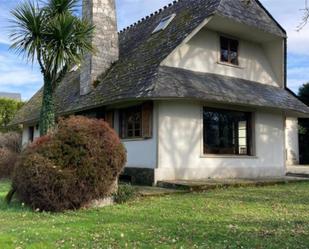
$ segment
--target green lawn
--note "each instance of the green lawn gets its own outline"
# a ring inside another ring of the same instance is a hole
[[[114,206],[96,210],[86,210],[61,214],[37,213],[30,211],[16,203],[7,208],[3,202],[3,198],[9,187],[9,182],[0,182],[0,248],[142,248],[267,248],[289,248],[293,249],[302,248],[309,249],[309,183],[302,183],[259,188],[243,188],[212,191],[207,193],[189,194],[181,194],[163,197],[144,198],[128,204]]]

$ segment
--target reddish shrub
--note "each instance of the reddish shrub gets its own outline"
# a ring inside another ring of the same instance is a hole
[[[13,180],[13,186],[16,190],[17,196],[24,202],[33,208],[48,211],[62,211],[68,209],[78,209],[94,199],[101,198],[110,195],[114,189],[114,185],[123,169],[126,161],[126,152],[117,135],[104,121],[82,117],[73,116],[69,118],[60,120],[57,130],[53,133],[37,140],[24,150],[20,159],[16,165]]]
[[[18,155],[17,153],[11,151],[11,150],[4,148],[0,148],[0,179],[3,178],[11,178]]]
[[[21,151],[21,146],[22,148],[21,141],[21,134],[16,132],[10,132],[6,133],[0,133],[0,148],[5,148],[13,152],[18,153]]]

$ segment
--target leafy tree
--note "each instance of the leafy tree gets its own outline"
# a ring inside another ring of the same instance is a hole
[[[300,163],[303,164],[308,164],[309,162],[309,119],[299,119],[299,129],[300,133],[299,136],[300,144],[299,142],[300,148]],[[299,88],[298,96],[302,102],[309,106],[309,82]]]
[[[309,106],[309,82],[304,84],[299,88],[299,90],[298,95],[301,100],[307,105]]]
[[[11,36],[12,42],[11,48],[20,54],[24,55],[32,64],[35,60],[39,65],[44,80],[42,104],[40,118],[40,134],[43,135],[55,126],[55,112],[54,93],[57,86],[63,79],[69,69],[75,65],[80,63],[86,53],[93,52],[92,44],[90,39],[94,30],[94,26],[86,21],[80,19],[73,14],[78,4],[79,0],[48,0],[44,1],[36,0],[27,0],[11,12],[13,17],[12,22],[13,24]]]
[[[13,118],[17,112],[23,105],[24,103],[20,101],[15,100],[6,98],[0,98],[0,133],[3,132],[7,132],[11,130],[18,130],[18,127],[13,127],[9,128],[8,126],[10,122]]]

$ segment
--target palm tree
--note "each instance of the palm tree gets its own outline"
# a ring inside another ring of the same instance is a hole
[[[13,43],[10,48],[23,55],[32,63],[36,61],[40,68],[44,80],[42,106],[40,116],[40,134],[44,135],[55,126],[55,112],[54,93],[57,86],[63,79],[70,68],[80,63],[86,53],[93,52],[91,40],[94,30],[94,26],[74,15],[75,10],[78,5],[78,0],[46,0],[42,5],[37,0],[27,0],[11,12],[13,17],[12,24],[13,22],[11,37]]]

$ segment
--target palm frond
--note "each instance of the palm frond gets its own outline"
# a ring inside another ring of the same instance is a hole
[[[37,59],[41,67],[43,74],[56,84],[59,80],[72,65],[80,64],[86,53],[93,53],[95,49],[92,44],[91,40],[94,30],[94,26],[85,20],[82,20],[75,16],[73,12],[74,7],[77,6],[78,0],[47,0],[44,6],[39,6],[38,2],[32,2],[37,0],[30,0],[20,5],[12,11],[13,19],[13,26],[11,36],[13,43],[11,48],[27,57],[32,62]]]
[[[48,67],[52,70],[54,74],[60,72],[65,66],[70,67],[71,65],[80,63],[86,53],[94,51],[91,41],[90,37],[91,39],[93,33],[94,27],[88,23],[83,21],[72,15],[67,13],[56,16],[51,22],[50,22],[46,30],[46,34],[45,39],[46,45],[45,50],[48,55]]]
[[[13,17],[11,21],[12,25],[11,27],[12,31],[10,37],[12,42],[11,49],[15,50],[17,53],[22,54],[29,60],[33,62],[36,57],[36,52],[41,46],[44,29],[42,25],[43,15],[42,10],[41,12],[36,3],[32,1],[28,1],[21,4],[15,9],[11,13]]]
[[[68,12],[72,13],[73,12],[77,9],[79,5],[79,1],[77,0],[48,0],[44,9],[47,13],[50,18],[52,18],[58,15],[64,14],[64,13]]]

